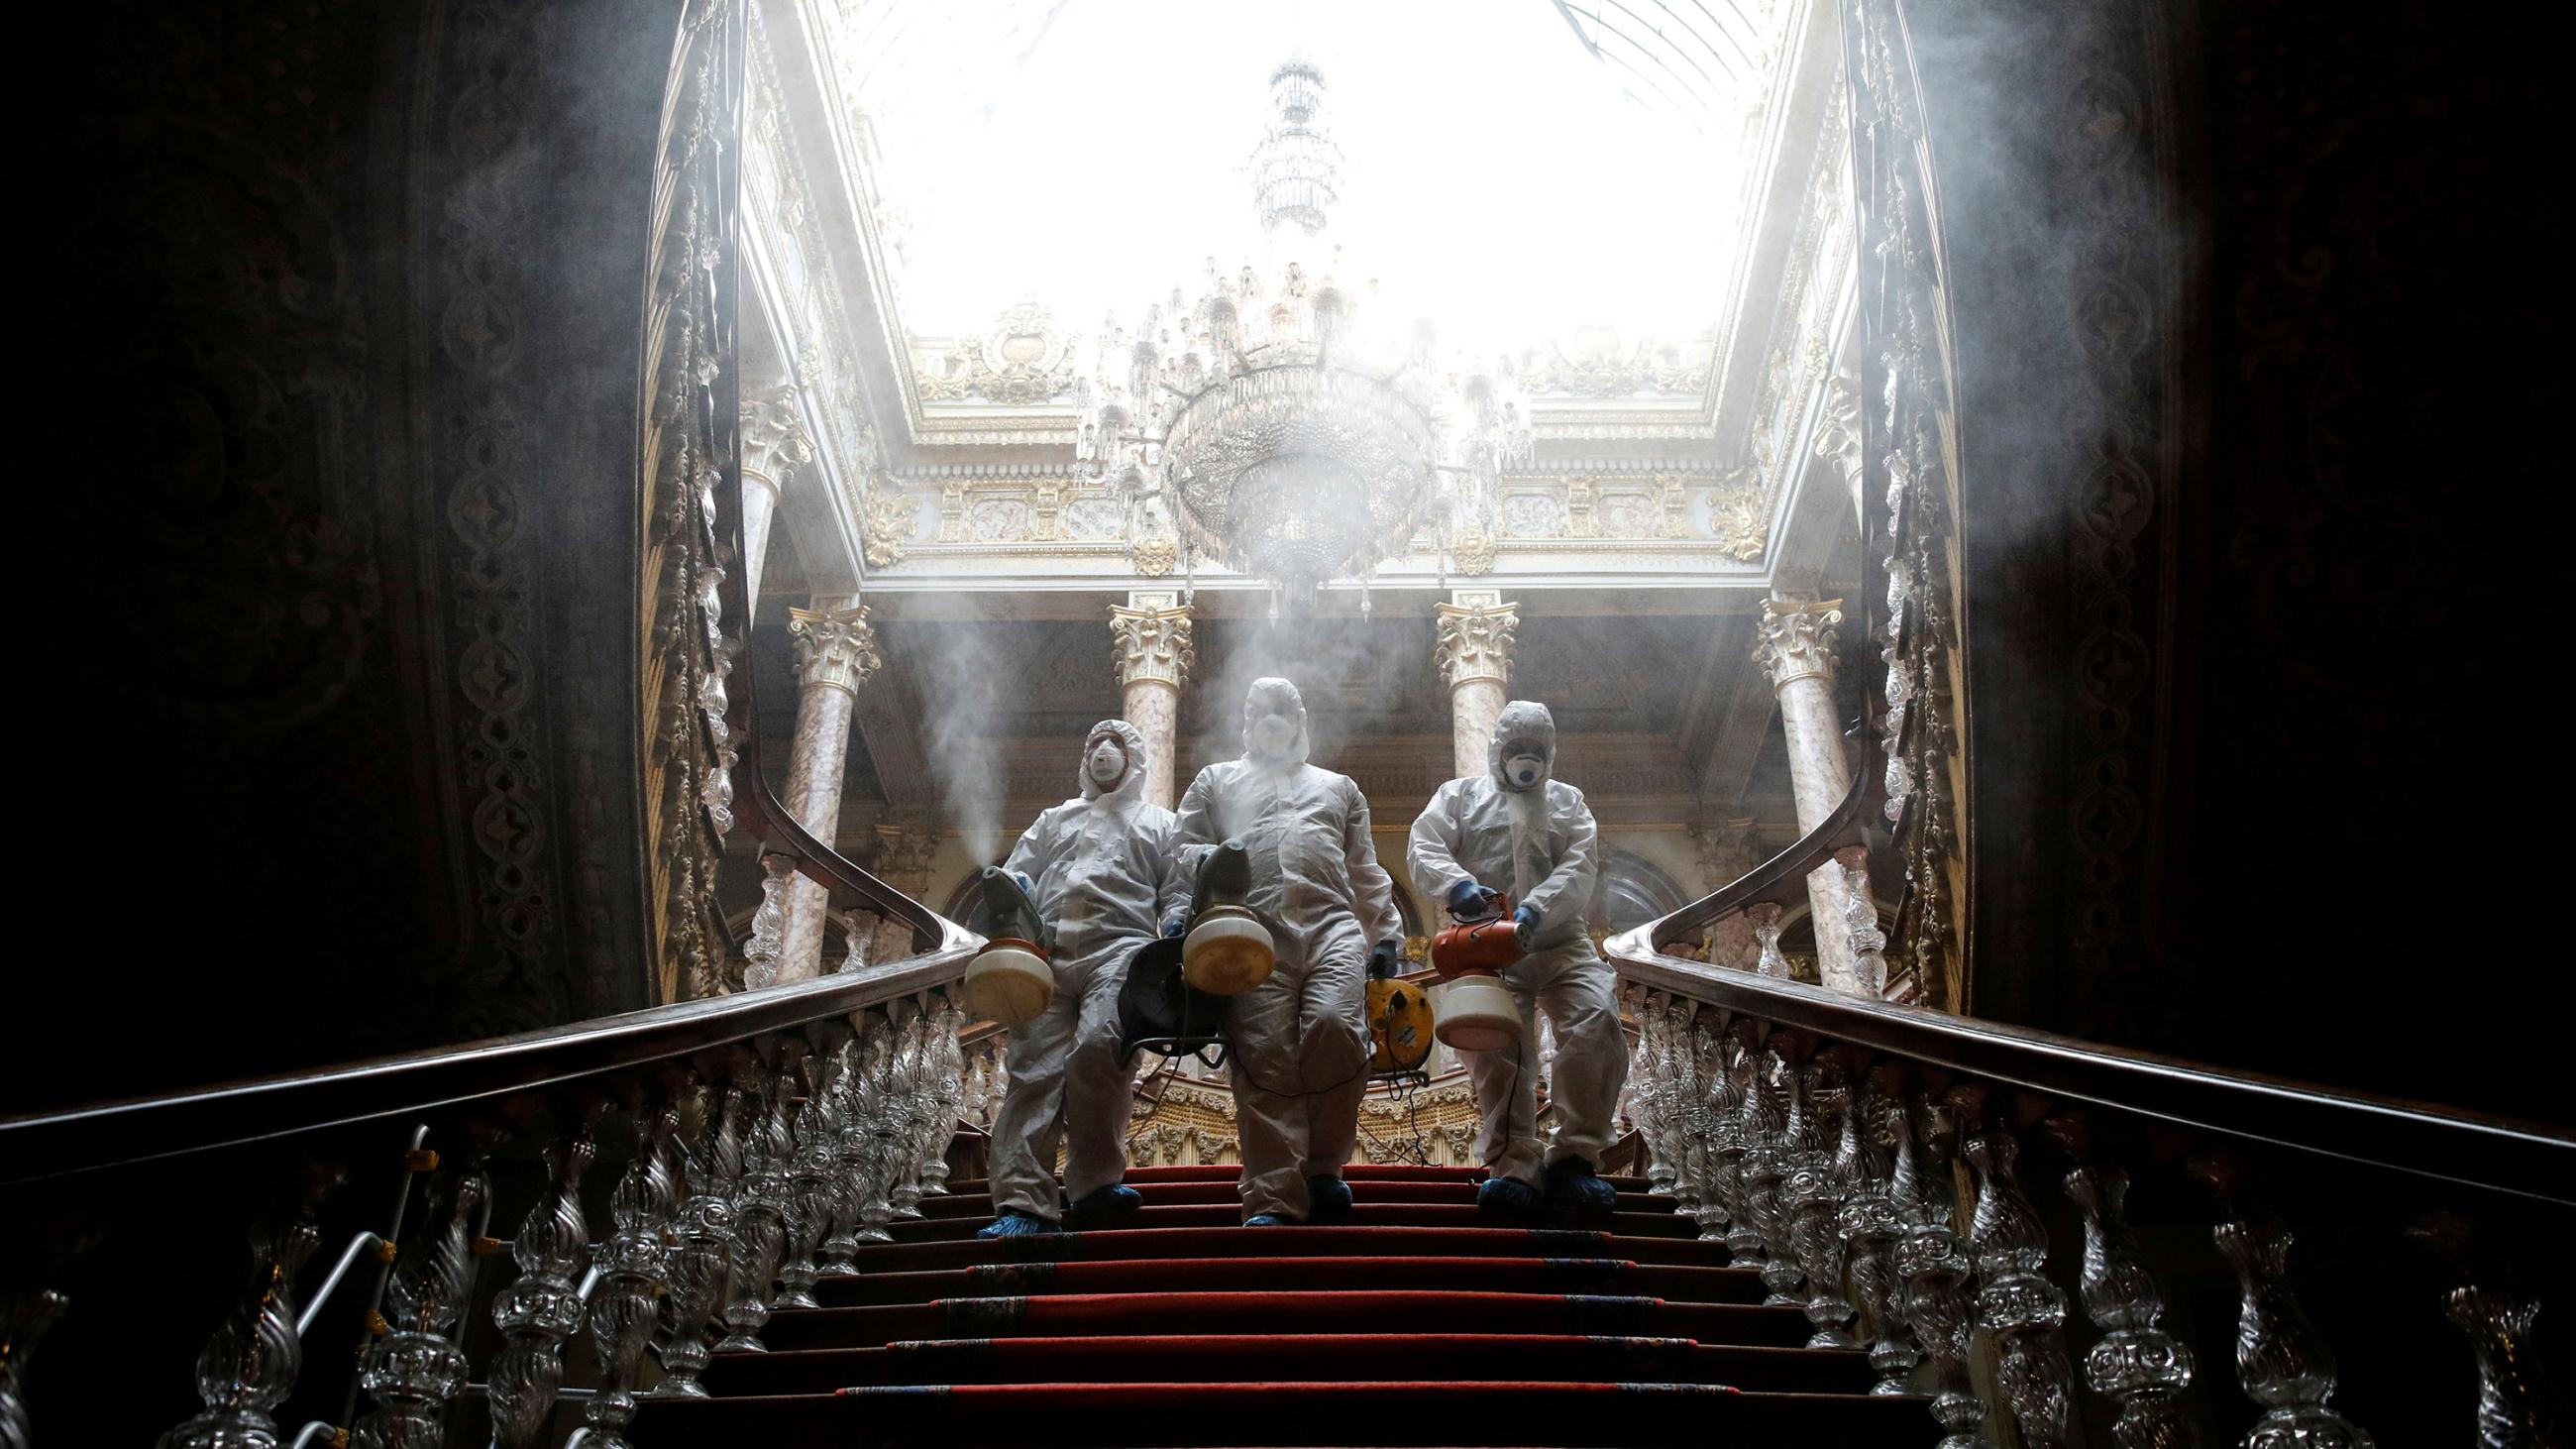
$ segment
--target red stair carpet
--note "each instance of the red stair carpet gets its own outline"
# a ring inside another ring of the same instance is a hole
[[[966,1182],[859,1256],[861,1275],[818,1284],[822,1308],[779,1312],[763,1334],[770,1353],[719,1355],[704,1377],[711,1399],[648,1402],[631,1437],[644,1449],[734,1449],[738,1446],[1293,1445],[1915,1445],[1937,1432],[1919,1397],[1871,1397],[1861,1353],[1803,1348],[1809,1328],[1798,1309],[1761,1306],[1760,1282],[1633,1180],[1621,1180],[1618,1211],[1560,1229],[1494,1227],[1473,1208],[1477,1170],[1353,1167],[1354,1220],[1330,1227],[1238,1228],[1231,1167],[1135,1169],[1147,1206],[1120,1227],[995,1243],[971,1237],[991,1214],[982,1183]]]

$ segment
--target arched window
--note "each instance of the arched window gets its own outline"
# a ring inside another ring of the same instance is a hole
[[[1667,873],[1641,857],[1622,850],[1604,850],[1599,869],[1598,888],[1589,913],[1595,924],[1613,931],[1625,930],[1664,916],[1687,904],[1691,897]]]

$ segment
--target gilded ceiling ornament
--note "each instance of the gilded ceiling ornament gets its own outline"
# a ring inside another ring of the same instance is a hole
[[[863,536],[862,543],[865,560],[873,568],[888,568],[900,563],[905,556],[917,522],[917,507],[910,499],[880,491],[867,500],[862,511]]]
[[[1052,315],[1035,300],[1023,300],[1005,311],[982,336],[961,340],[946,353],[937,372],[917,371],[918,394],[926,402],[974,399],[1007,406],[1030,406],[1054,401],[1068,394],[1074,385],[1074,338],[1056,329]]]
[[[1707,389],[1713,348],[1702,342],[1677,343],[1642,340],[1631,343],[1624,338],[1579,338],[1572,354],[1557,342],[1523,353],[1517,364],[1518,385],[1531,396],[1566,395],[1589,399],[1614,399],[1656,394],[1699,395]]]
[[[1496,540],[1490,532],[1477,526],[1460,531],[1451,545],[1451,553],[1460,571],[1468,576],[1481,576],[1490,572],[1496,560]]]
[[[1822,413],[1813,446],[1815,456],[1833,463],[1857,498],[1863,465],[1863,422],[1857,379],[1847,374],[1836,374],[1827,381]]]
[[[1687,489],[1683,477],[1677,474],[1665,474],[1658,479],[1662,517],[1657,531],[1660,538],[1681,539],[1690,537],[1693,531],[1690,524]]]
[[[1138,575],[1158,577],[1169,574],[1177,562],[1178,550],[1177,541],[1169,535],[1156,535],[1136,540],[1130,545],[1129,552]]]
[[[1711,532],[1721,552],[1739,561],[1750,562],[1761,560],[1768,546],[1768,523],[1757,472],[1745,468],[1722,483],[1710,506]]]

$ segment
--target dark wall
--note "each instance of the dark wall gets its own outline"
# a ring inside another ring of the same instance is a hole
[[[23,676],[20,818],[36,825],[28,907],[42,923],[19,969],[62,990],[8,1016],[6,1109],[248,1074],[535,1027],[647,1004],[635,752],[636,375],[652,149],[678,6],[669,0],[510,5],[422,2],[298,6],[114,3],[79,8],[53,55],[40,299],[51,466],[38,469],[39,565],[25,592],[37,658]]]
[[[1960,339],[1969,543],[1978,1011],[1994,1017],[2276,1072],[2531,1115],[2568,1116],[2564,1096],[2538,1090],[2548,1043],[2555,836],[2534,806],[2552,769],[2546,749],[2520,749],[2547,667],[2521,644],[2549,608],[2532,555],[2551,527],[2534,487],[2542,453],[2503,420],[2541,417],[2542,345],[2559,316],[2544,249],[2553,233],[2540,76],[2508,15],[2454,7],[1929,0],[1912,8],[1935,136]]]

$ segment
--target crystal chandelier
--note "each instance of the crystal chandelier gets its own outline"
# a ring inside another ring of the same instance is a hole
[[[1103,332],[1096,375],[1086,387],[1078,457],[1129,501],[1138,537],[1164,519],[1179,533],[1190,568],[1204,552],[1248,574],[1303,591],[1339,576],[1367,577],[1429,525],[1445,550],[1455,529],[1491,530],[1502,468],[1527,459],[1531,437],[1506,368],[1458,368],[1437,356],[1427,325],[1390,337],[1362,307],[1373,288],[1345,284],[1339,250],[1324,240],[1341,154],[1321,126],[1324,79],[1312,64],[1291,60],[1270,77],[1273,120],[1250,166],[1268,262],[1225,277],[1212,260],[1195,300],[1178,288],[1130,334],[1112,322]]]

